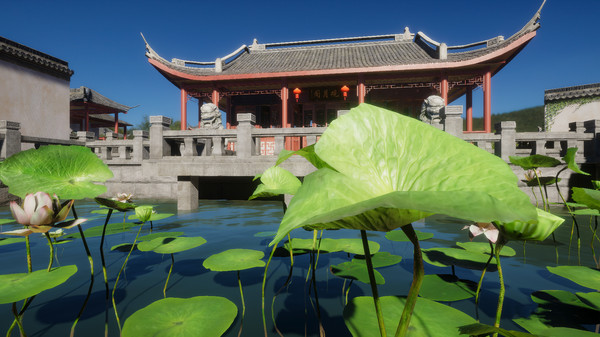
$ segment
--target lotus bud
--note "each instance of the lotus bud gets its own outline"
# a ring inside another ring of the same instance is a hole
[[[129,193],[118,193],[115,198],[111,198],[114,200],[125,203],[130,203],[132,202],[133,194]]]
[[[136,217],[143,222],[147,222],[150,218],[153,212],[153,207],[151,206],[139,206],[135,208]]]
[[[489,223],[476,223],[469,226],[466,226],[462,229],[469,229],[469,235],[471,239],[479,235],[484,234],[490,242],[494,243],[498,240],[499,230],[493,224]]]
[[[525,179],[528,181],[532,181],[530,180],[536,179],[536,174],[538,178],[539,177],[541,176],[541,171],[539,170],[530,169],[530,170],[525,171]]]

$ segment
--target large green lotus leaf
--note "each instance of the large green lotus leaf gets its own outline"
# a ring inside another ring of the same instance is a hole
[[[463,249],[443,247],[438,248],[422,249],[423,257],[424,261],[435,266],[442,267],[457,266],[469,269],[482,270],[484,269],[485,265],[489,259],[490,255],[469,251]],[[496,263],[495,259],[492,259],[488,267],[488,271],[496,271]]]
[[[25,238],[0,238],[0,246],[16,243],[23,242],[25,242]]]
[[[548,156],[536,154],[529,156],[525,157],[513,156],[509,156],[509,161],[515,165],[519,166],[525,170],[533,169],[541,167],[554,167],[560,165],[561,163],[560,161],[554,158]]]
[[[274,166],[267,169],[260,178],[261,182],[249,199],[250,200],[261,197],[270,197],[285,194],[294,195],[301,185],[300,180],[289,171],[278,166]]]
[[[315,153],[334,169],[322,168],[305,177],[304,183],[292,199],[273,243],[280,241],[290,230],[307,225],[319,225],[323,228],[341,228],[389,231],[430,215],[437,213],[478,222],[529,220],[536,219],[537,215],[527,196],[517,186],[517,178],[507,164],[501,159],[460,139],[412,118],[366,104],[361,105],[332,122],[315,146]]]
[[[395,230],[390,232],[386,233],[385,237],[389,240],[393,241],[406,242],[410,242],[410,240],[402,230]],[[420,230],[415,230],[418,239],[421,241],[430,239],[434,237],[433,233],[418,231]]]
[[[122,212],[132,211],[133,210],[137,207],[136,204],[132,203],[121,202],[116,200],[98,197],[94,199],[97,203],[103,206]]]
[[[153,251],[160,254],[171,254],[195,248],[207,242],[204,238],[200,237],[159,237],[149,241],[143,241],[138,244],[138,249],[141,251]]]
[[[186,299],[178,298],[167,298],[156,301],[132,314],[124,323],[122,337],[170,337],[174,336],[181,337],[215,337],[222,336],[232,324],[237,314],[237,308],[234,303],[224,297],[208,296],[199,296]]]
[[[32,149],[18,153],[6,159],[0,167],[0,180],[9,187],[9,192],[22,198],[27,194],[41,191],[51,194],[57,194],[60,199],[74,199],[93,198],[107,191],[104,185],[96,185],[95,182],[103,182],[113,177],[113,173],[89,148],[77,146],[69,146],[49,145],[36,149]]]
[[[446,337],[459,336],[458,327],[470,324],[476,323],[475,319],[460,311],[451,307],[420,297],[416,303],[408,330],[411,337],[421,337],[442,336]],[[347,327],[354,337],[379,336],[379,330],[372,297],[361,296],[353,298],[344,309],[343,315]],[[385,296],[380,299],[387,336],[394,336],[401,315],[404,307],[405,298],[390,296]]]
[[[296,151],[283,150],[279,155],[275,165],[277,166],[279,165],[289,158],[294,155],[299,155],[303,157],[318,169],[326,167],[331,168],[328,164],[321,159],[315,152],[315,144],[313,144]]]
[[[111,223],[106,226],[106,230],[105,235],[109,235],[121,233],[130,231],[132,227],[138,226],[137,224],[131,223]],[[98,225],[100,226],[91,227],[83,231],[86,238],[102,236],[103,229],[103,225]],[[79,238],[81,237],[80,233],[77,232],[64,236],[65,239],[72,238]]]
[[[474,297],[477,286],[477,283],[472,281],[460,279],[454,275],[446,274],[431,274],[429,275],[425,275],[419,293],[420,296],[436,301],[443,301],[448,302],[453,301],[457,301],[469,298]]]
[[[353,261],[344,262],[340,264],[336,265],[331,265],[330,268],[332,274],[339,277],[348,279],[355,280],[368,284],[370,283],[368,271],[366,264]],[[376,284],[385,284],[385,280],[383,276],[377,270],[373,270],[374,275]]]
[[[537,336],[552,337],[593,337],[598,335],[591,332],[577,329],[560,327],[550,327],[543,322],[541,317],[537,315],[532,315],[528,318],[522,318],[514,319],[513,321],[526,330],[531,333]]]
[[[462,335],[477,336],[488,336],[499,333],[501,336],[508,337],[542,337],[540,336],[531,334],[512,330],[508,330],[484,324],[478,323],[468,325],[459,327],[459,330]]]
[[[532,300],[536,303],[542,305],[562,304],[586,309],[597,309],[583,302],[582,302],[578,296],[570,292],[562,290],[543,290],[534,292],[531,295]]]
[[[45,290],[53,288],[65,282],[73,275],[77,272],[77,265],[69,265],[55,268],[49,272],[46,270],[40,270],[30,273],[23,273],[0,275],[0,304],[16,302],[38,294]]]
[[[580,174],[586,175],[590,175],[591,174],[585,172],[580,169],[578,165],[575,161],[575,157],[578,150],[577,146],[576,147],[568,148],[564,157],[563,156],[563,160],[567,163],[567,167],[574,172]]]
[[[583,204],[592,209],[600,210],[600,190],[595,190],[584,188],[574,187],[572,188],[573,192],[572,197],[577,203]]]
[[[585,215],[596,216],[600,216],[600,211],[596,209],[580,209],[572,211],[573,216],[574,215]]]
[[[573,337],[597,337],[598,334],[588,331],[581,330],[577,329],[562,327],[553,327],[540,331],[539,334],[540,336],[549,337],[566,337],[564,336]]]
[[[373,268],[380,268],[389,266],[394,265],[402,261],[402,256],[395,255],[388,252],[379,252],[371,256]],[[355,263],[360,263],[366,265],[366,260],[364,255],[359,254],[354,257],[352,261]]]
[[[600,310],[600,292],[591,292],[589,293],[577,292],[576,295],[581,302],[585,304],[591,308],[595,310]]]
[[[214,271],[233,271],[249,269],[259,267],[264,267],[265,263],[262,259],[264,256],[264,252],[250,249],[230,249],[210,256],[203,262],[203,266],[207,269]]]
[[[523,221],[518,220],[510,222],[498,222],[494,223],[499,227],[500,232],[508,239],[515,240],[524,240],[543,241],[559,226],[564,222],[564,219],[555,215],[537,208],[536,209],[538,216],[537,220]]]
[[[596,290],[600,290],[600,271],[598,270],[583,266],[559,266],[555,267],[547,266],[547,269],[552,273],[568,279],[582,286]]]
[[[486,242],[456,242],[456,245],[466,250],[479,253],[488,254],[488,256],[491,252],[490,244]],[[500,252],[500,256],[504,256],[509,257],[515,256],[516,254],[515,250],[505,245]]]

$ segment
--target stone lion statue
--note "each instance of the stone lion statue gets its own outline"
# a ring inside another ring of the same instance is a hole
[[[425,99],[422,105],[421,110],[420,119],[424,122],[431,124],[440,122],[441,118],[440,114],[442,109],[445,107],[445,103],[442,97],[436,95],[432,95]]]
[[[200,109],[201,111],[201,127],[211,129],[223,129],[223,126],[221,118],[221,112],[215,104],[211,103],[207,103],[202,105]]]

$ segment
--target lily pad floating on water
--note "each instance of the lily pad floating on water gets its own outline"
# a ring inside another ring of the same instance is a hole
[[[265,263],[262,259],[264,256],[264,252],[250,249],[231,249],[209,256],[203,263],[204,267],[212,271],[232,271],[243,270],[258,267],[264,267]]]
[[[411,337],[418,337],[441,336],[448,337],[459,336],[458,327],[470,324],[476,323],[475,319],[456,309],[440,303],[420,297],[417,301],[415,306],[409,328]],[[379,330],[372,297],[361,296],[353,298],[344,309],[343,316],[347,327],[354,337],[377,335]],[[386,296],[380,298],[383,316],[388,336],[394,336],[406,299],[402,297]]]
[[[468,251],[485,254],[490,254],[491,250],[489,243],[485,242],[456,242],[456,245]],[[512,257],[516,255],[516,251],[511,247],[504,245],[500,252],[500,256]]]
[[[25,242],[25,238],[0,238],[0,246],[12,244],[14,243]]]
[[[137,241],[141,242],[142,241],[150,241],[157,238],[172,237],[176,237],[180,236],[184,234],[184,232],[157,232],[159,233],[154,233],[139,237]]]
[[[74,199],[93,198],[106,192],[106,186],[94,184],[113,178],[113,173],[89,148],[78,146],[69,146],[49,145],[36,149],[32,149],[20,152],[6,159],[0,167],[0,180],[9,187],[9,192],[22,198],[27,194],[42,191],[51,194],[57,194],[60,199]]]
[[[457,301],[473,297],[477,288],[477,283],[472,281],[460,279],[454,275],[446,274],[432,274],[430,275],[425,275],[420,289],[419,296],[436,301],[442,301],[446,302]]]
[[[188,337],[217,337],[223,335],[231,325],[237,315],[237,307],[227,298],[212,296],[199,296],[186,299],[178,298],[167,298],[156,301],[132,314],[125,322],[122,333],[123,337],[169,336]]]
[[[482,270],[489,259],[490,255],[480,253],[456,248],[440,247],[438,248],[422,249],[423,257],[424,261],[430,264],[440,267],[448,267],[452,265],[469,269]],[[489,271],[496,271],[497,269],[495,259],[492,259],[487,269]]]
[[[351,254],[364,254],[364,250],[361,239],[347,239],[349,238],[338,239],[324,238],[316,242],[316,246],[322,254],[324,252],[329,252],[329,253],[342,251]],[[313,247],[313,239],[304,239],[292,238],[291,245],[295,253],[305,253],[311,251]],[[368,241],[369,249],[372,254],[378,253],[380,246],[377,242],[372,241]],[[289,251],[290,244],[288,242],[283,246]]]
[[[600,271],[588,267],[580,266],[560,266],[554,267],[548,266],[547,269],[552,273],[557,275],[568,279],[582,286],[596,290],[600,290]]]
[[[170,217],[174,215],[175,214],[169,213],[152,213],[147,221],[157,221],[165,219]],[[133,220],[139,220],[139,218],[138,216],[134,214],[129,216],[128,219]]]
[[[368,274],[368,270],[365,263],[354,262],[356,261],[354,260],[346,262],[336,265],[331,265],[330,268],[331,271],[334,275],[342,278],[356,280],[368,284],[370,282]],[[377,270],[373,270],[375,278],[376,284],[385,284],[385,280],[383,276]]]
[[[484,324],[478,323],[468,325],[459,327],[459,330],[462,335],[479,336],[488,336],[494,334],[499,334],[505,337],[540,337],[540,336],[529,334],[531,333],[526,333],[512,330],[508,330]]]
[[[551,337],[562,337],[566,336],[573,337],[597,337],[598,335],[592,332],[578,329],[563,327],[552,327],[545,324],[539,316],[535,315],[532,315],[528,318],[520,318],[512,320],[530,333],[536,336]]]
[[[128,223],[112,223],[107,225],[105,235],[109,235],[121,233],[125,232],[129,232],[131,228],[138,226],[140,224]],[[102,236],[103,229],[103,225],[99,226],[95,226],[87,229],[83,231],[86,238]],[[79,238],[82,236],[77,232],[64,236],[65,239],[70,238]]]
[[[573,307],[577,307],[587,309],[597,309],[583,302],[577,295],[567,291],[561,290],[544,290],[542,291],[537,291],[532,293],[531,297],[534,302],[540,305],[550,305],[563,304],[569,306],[569,310],[573,310]]]
[[[371,256],[372,263],[374,268],[380,268],[389,266],[394,265],[402,261],[402,256],[395,255],[388,252],[378,252]],[[360,263],[366,265],[365,255],[356,255],[352,261],[356,263]]]
[[[409,238],[406,235],[402,230],[396,230],[386,233],[385,237],[389,240],[393,241],[406,242],[410,242]],[[418,231],[420,230],[415,230],[416,235],[417,233],[417,238],[421,241],[430,239],[434,237],[433,233]]]
[[[204,238],[200,237],[159,237],[148,241],[143,241],[138,244],[137,247],[140,251],[152,251],[156,253],[163,254],[171,254],[195,248],[207,242]]]
[[[258,232],[254,234],[254,237],[271,237],[275,235],[276,233],[276,231],[266,231],[262,232]]]
[[[77,272],[77,265],[69,265],[52,269],[49,273],[47,270],[40,270],[30,273],[23,273],[0,275],[0,304],[16,302],[38,294],[45,290],[53,288],[65,282],[73,275]]]

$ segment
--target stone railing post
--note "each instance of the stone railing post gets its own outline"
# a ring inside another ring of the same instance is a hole
[[[212,149],[212,156],[221,156],[223,155],[224,147],[224,138],[219,136],[215,137],[212,137],[213,148]]]
[[[256,118],[254,114],[246,113],[237,114],[238,125],[237,130],[237,134],[236,155],[239,157],[249,157],[254,155],[255,148],[255,144],[254,140],[252,136],[252,130],[256,121]]]
[[[275,136],[274,139],[274,154],[278,156],[284,149],[285,147],[285,137],[283,136]]]
[[[575,147],[579,148],[576,154],[576,158],[575,158],[577,162],[581,162],[584,158],[583,151],[584,153],[584,142],[582,138],[576,137],[579,139],[571,140],[567,141],[567,148]],[[583,136],[586,131],[585,127],[584,122],[579,121],[577,122],[573,122],[569,123],[569,127],[571,132],[575,132],[578,136],[585,137]]]
[[[150,138],[150,159],[162,159],[166,155],[170,155],[170,148],[163,136],[163,131],[167,129],[171,123],[171,119],[167,117],[161,116],[150,116],[149,120],[151,125],[149,134]]]
[[[1,140],[0,147],[0,158],[7,158],[21,151],[21,141],[20,124],[19,122],[15,122],[3,120],[0,120],[0,134],[4,134],[4,140]]]
[[[133,130],[133,137],[134,135],[133,144],[132,157],[134,161],[139,162],[148,157],[148,153],[147,152],[143,145],[144,141],[148,140],[149,132],[144,130]]]
[[[105,134],[105,140],[110,141],[114,140],[118,140],[118,134],[111,131],[107,131]]]
[[[587,133],[592,133],[594,136],[591,142],[590,146],[585,149],[585,155],[588,159],[589,162],[598,163],[600,160],[600,120],[590,120],[583,122]]]
[[[514,156],[516,152],[516,121],[504,121],[495,124],[496,134],[500,134],[501,136],[500,142],[496,144],[495,150],[495,154],[500,157],[504,160],[508,162],[509,160],[509,156]]]
[[[182,152],[181,150],[181,155],[185,157],[197,156],[198,155],[197,150],[197,146],[198,142],[196,138],[190,137],[185,137],[184,140],[184,144]]]
[[[443,122],[444,126],[444,130],[448,133],[457,137],[462,138],[463,132],[463,119],[462,121],[463,105],[450,105],[446,106],[442,113]]]
[[[77,131],[76,134],[76,139],[79,141],[83,142],[87,142],[94,141],[95,139],[95,133],[91,131]]]

